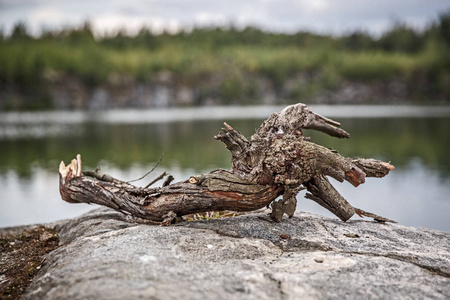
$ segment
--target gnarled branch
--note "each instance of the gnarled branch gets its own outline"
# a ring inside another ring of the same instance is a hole
[[[365,176],[383,177],[395,168],[391,164],[371,159],[353,159],[342,157],[337,152],[311,142],[308,138],[303,136],[302,128],[315,129],[340,138],[349,138],[349,134],[339,127],[339,123],[316,114],[302,103],[289,106],[279,113],[274,113],[263,123],[249,140],[227,123],[215,138],[223,142],[232,155],[231,170],[216,170],[208,174],[193,176],[185,181],[154,188],[140,188],[98,172],[82,172],[80,154],[67,167],[62,161],[60,167],[60,192],[63,200],[73,203],[93,203],[107,206],[133,216],[154,221],[164,222],[184,215],[209,211],[231,210],[236,211],[251,211],[267,206],[279,196],[283,194],[283,200],[273,203],[272,219],[280,222],[284,213],[291,217],[295,210],[297,192],[304,187],[308,190],[306,197],[317,202],[345,221],[355,214],[371,216],[380,221],[390,220],[354,208],[335,190],[325,176],[330,176],[339,181],[347,181],[356,186],[365,182]]]

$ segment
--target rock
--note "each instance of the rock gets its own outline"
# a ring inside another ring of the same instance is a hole
[[[46,265],[42,268],[25,294],[23,299],[266,299],[450,299],[450,232],[445,232],[365,221],[350,221],[346,223],[337,220],[306,213],[296,213],[294,217],[275,224],[265,213],[205,221],[187,222],[165,227],[140,224],[126,221],[121,214],[102,207],[75,219],[60,223],[55,229],[59,235],[62,246],[49,254]]]

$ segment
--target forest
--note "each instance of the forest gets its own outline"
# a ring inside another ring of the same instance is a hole
[[[114,76],[149,85],[159,78],[162,72],[170,73],[171,82],[196,89],[198,100],[189,105],[202,105],[201,99],[214,95],[219,104],[260,104],[261,92],[258,85],[262,78],[270,83],[275,91],[281,91],[285,82],[302,74],[308,76],[307,84],[299,84],[281,96],[287,99],[304,99],[326,90],[331,92],[346,82],[380,82],[399,81],[407,87],[407,98],[413,102],[432,104],[446,102],[450,99],[450,11],[443,14],[423,31],[418,31],[404,24],[394,24],[391,29],[377,38],[363,31],[353,32],[340,36],[325,35],[302,31],[294,33],[269,32],[253,27],[238,28],[234,26],[192,28],[173,33],[166,32],[156,33],[150,28],[142,28],[137,34],[131,35],[122,30],[114,34],[100,36],[94,33],[89,22],[85,22],[81,27],[56,30],[43,30],[38,36],[32,35],[24,22],[17,23],[9,35],[0,30],[0,110],[53,109],[54,105],[51,90],[52,83],[64,84],[61,78],[73,78],[89,90],[113,82]],[[29,101],[13,101],[17,94]],[[211,78],[218,78],[211,88]]]

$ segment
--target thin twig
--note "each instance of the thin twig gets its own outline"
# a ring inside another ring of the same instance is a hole
[[[141,180],[145,178],[145,177],[151,173],[152,173],[162,160],[162,159],[166,153],[167,152],[163,152],[160,157],[155,166],[148,172],[141,177],[137,179],[126,182],[129,183]]]
[[[377,215],[369,212],[367,212],[361,209],[355,208],[355,212],[361,217],[364,216],[373,218],[375,221],[382,222],[386,222],[397,223],[397,222]]]
[[[145,188],[147,188],[154,184],[156,182],[162,179],[167,173],[164,171],[162,174],[157,177],[144,187]]]

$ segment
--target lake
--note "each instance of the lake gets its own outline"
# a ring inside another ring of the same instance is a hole
[[[68,163],[79,152],[82,156],[85,170],[100,167],[103,172],[126,181],[139,178],[155,166],[162,153],[166,153],[157,168],[150,175],[134,184],[144,186],[164,171],[173,175],[176,181],[186,180],[190,175],[208,172],[217,168],[230,168],[230,155],[222,143],[213,139],[225,121],[248,137],[252,135],[261,122],[273,112],[279,111],[284,107],[213,107],[201,108],[89,112],[75,111],[23,113],[0,113],[0,227],[46,222],[75,217],[95,207],[84,204],[70,204],[61,200],[58,188],[58,167],[61,159]],[[391,162],[397,168],[383,179],[368,178],[365,184],[355,188],[348,183],[332,182],[342,195],[354,206],[395,220],[402,225],[450,230],[450,107],[392,106],[321,106],[310,106],[318,113],[341,122],[343,128],[351,134],[351,139],[341,140],[314,131],[305,131],[305,135],[311,136],[313,142],[338,150],[341,155],[353,157],[371,157]],[[334,216],[314,202],[304,198],[304,191],[298,195],[298,209],[328,216]]]

